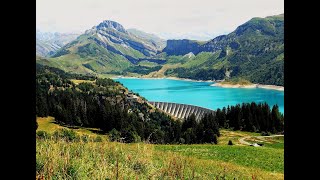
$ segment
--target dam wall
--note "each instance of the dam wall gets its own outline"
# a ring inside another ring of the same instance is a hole
[[[213,110],[201,107],[192,105],[175,103],[165,102],[159,102],[149,101],[150,104],[159,109],[175,117],[176,118],[183,119],[193,114],[196,116],[196,120],[198,121],[199,120],[203,117],[204,114],[209,113],[213,113],[215,116],[215,111],[213,111]]]

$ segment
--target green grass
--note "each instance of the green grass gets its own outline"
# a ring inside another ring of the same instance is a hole
[[[158,66],[158,64],[157,63],[144,60],[142,61],[141,61],[137,64],[142,66],[153,67]]]
[[[56,123],[54,118],[49,116],[50,117],[39,117],[37,118],[38,126],[37,132],[40,131],[44,131],[51,134],[58,130],[65,128],[66,129],[72,129],[79,135],[87,135],[91,137],[95,137],[99,135],[93,132],[99,132],[99,129],[95,128],[74,127],[67,126],[63,126]],[[107,138],[107,135],[101,135],[106,138]]]
[[[221,84],[225,84],[238,85],[236,84],[243,85],[249,85],[253,84],[249,81],[245,79],[241,78],[235,78],[221,82]]]
[[[107,137],[101,136],[103,141],[97,142],[91,138],[88,142],[81,140],[68,142],[63,139],[57,140],[51,137],[49,139],[37,138],[36,143],[36,167],[37,179],[141,179],[283,179],[283,149],[270,147],[254,147],[238,145],[229,146],[225,143],[231,138],[237,138],[245,136],[256,136],[260,134],[254,133],[237,131],[221,130],[221,135],[218,145],[155,145],[143,143],[137,143],[127,144],[115,142],[109,142]],[[57,129],[66,128],[54,123],[54,118],[49,117],[47,118],[37,118],[39,127],[36,131],[45,131],[52,135]],[[78,128],[73,130],[77,135],[84,136],[96,135],[88,128]],[[269,143],[283,142],[283,138],[267,139]]]
[[[284,166],[283,159],[284,159],[283,154],[284,153],[283,149],[277,149],[265,147],[240,146],[216,145],[182,145],[178,146],[172,145],[161,145],[155,147],[159,150],[165,151],[178,152],[185,156],[190,157],[195,157],[201,159],[216,160],[224,162],[227,162],[243,166],[248,167],[258,168],[266,171],[273,172],[283,173]]]
[[[281,137],[266,137],[262,139],[260,138],[261,139],[254,138],[247,141],[251,143],[256,143],[262,140],[264,141],[262,143],[264,147],[280,149],[284,149],[284,138],[283,136]]]

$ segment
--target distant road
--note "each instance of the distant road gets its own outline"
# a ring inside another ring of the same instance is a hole
[[[246,145],[250,145],[248,146],[252,145],[252,144],[244,140],[251,137],[257,138],[261,140],[263,140],[265,138],[279,137],[283,137],[285,135],[272,135],[270,136],[246,136],[239,139],[239,141],[240,143]]]

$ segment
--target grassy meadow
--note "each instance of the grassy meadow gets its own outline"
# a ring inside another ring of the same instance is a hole
[[[261,134],[237,131],[221,130],[221,134],[217,145],[206,144],[196,145],[155,145],[142,142],[129,144],[108,141],[108,136],[99,134],[99,130],[92,128],[70,127],[63,126],[56,124],[53,117],[37,118],[38,126],[36,144],[36,167],[37,179],[144,179],[283,179],[283,137],[270,138],[266,138],[262,147],[257,147],[245,146],[238,143],[239,138],[247,136],[253,136],[250,141],[258,141],[254,136],[258,136]],[[71,139],[65,138],[57,135],[62,129],[67,130]],[[227,145],[230,139],[234,145]]]

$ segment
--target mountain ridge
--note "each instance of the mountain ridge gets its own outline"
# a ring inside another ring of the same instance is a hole
[[[261,18],[253,18],[243,24],[239,25],[234,31],[226,35],[220,35],[208,41],[201,41],[184,39],[180,40],[167,40],[166,48],[160,49],[162,40],[154,35],[138,30],[126,29],[120,24],[116,22],[106,20],[86,31],[75,40],[66,45],[50,58],[46,62],[47,65],[51,64],[56,67],[69,71],[103,74],[110,74],[130,76],[149,76],[144,73],[154,74],[155,66],[163,66],[164,69],[157,70],[163,74],[163,76],[169,76],[201,80],[217,80],[241,77],[254,83],[283,85],[283,30],[284,14]],[[184,56],[191,53],[194,54],[191,56]]]

